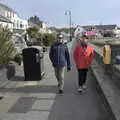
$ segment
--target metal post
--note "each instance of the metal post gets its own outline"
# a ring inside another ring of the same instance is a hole
[[[72,41],[72,29],[71,26],[72,28],[71,17],[71,11],[69,11],[69,15],[70,25],[70,41]]]
[[[71,11],[69,10],[65,12],[65,14],[66,16],[68,12],[69,16],[69,30],[70,38],[69,38],[71,42],[72,40],[72,24],[71,15]]]

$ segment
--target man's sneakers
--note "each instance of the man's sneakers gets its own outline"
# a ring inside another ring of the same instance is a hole
[[[78,88],[78,92],[81,92],[79,93],[83,92],[83,88],[81,86]]]
[[[58,83],[57,87],[58,85],[58,89],[60,87],[60,83]]]
[[[87,88],[87,86],[86,85],[82,85],[84,86],[80,86],[78,89],[78,92],[82,93],[84,89],[85,91]]]
[[[87,86],[85,85],[82,86],[83,89],[87,89]]]
[[[58,94],[64,94],[63,90],[60,89],[58,92]]]

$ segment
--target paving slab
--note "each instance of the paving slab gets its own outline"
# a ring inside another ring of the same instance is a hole
[[[16,102],[19,98],[19,96],[14,96],[14,98],[11,96],[3,96],[5,97],[1,100],[0,101],[0,109],[1,107],[0,112],[0,116],[5,116],[3,115],[7,114],[8,110],[12,107],[12,105],[16,103]]]
[[[41,100],[35,100],[37,101],[33,104],[32,109],[33,110],[47,111],[51,111],[50,110],[54,102],[54,100],[47,100],[49,99],[45,100],[47,99],[43,99]]]
[[[41,99],[52,99],[50,100],[54,99],[53,100],[56,98],[56,94],[50,93],[31,93],[26,96],[31,97],[36,97],[38,100],[38,98]]]
[[[29,111],[34,103],[36,99],[36,98],[31,97],[31,98],[24,97],[20,97],[13,106],[9,109],[8,113],[25,113],[29,112]]]
[[[30,111],[32,112],[28,112],[26,116],[23,120],[48,120],[49,112],[47,111],[40,111],[42,112],[38,111]]]

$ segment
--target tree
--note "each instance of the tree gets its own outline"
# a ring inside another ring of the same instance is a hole
[[[55,41],[56,35],[54,34],[45,33],[43,36],[43,43],[45,46],[49,46],[51,44]]]
[[[40,20],[38,16],[33,16],[29,18],[28,21],[29,22],[33,24],[35,24],[39,26],[41,29],[42,27],[42,23],[44,22]]]
[[[104,37],[115,37],[115,35],[113,31],[105,31],[103,34]]]
[[[12,32],[7,28],[9,27],[3,27],[1,24],[0,26],[0,64],[4,64],[8,63],[12,56],[13,50],[14,50],[14,46],[12,40]]]
[[[70,33],[70,28],[63,27],[63,28],[50,27],[50,28],[52,31],[56,31],[58,33],[65,32],[66,33]],[[74,34],[75,28],[73,27],[71,27],[71,31],[72,37]]]
[[[37,38],[38,33],[39,31],[39,27],[35,26],[31,27],[30,26],[27,30],[27,33],[30,38]]]

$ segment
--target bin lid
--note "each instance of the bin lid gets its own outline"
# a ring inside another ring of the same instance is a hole
[[[41,46],[31,46],[28,48],[35,48],[42,52],[43,51],[43,47]]]

